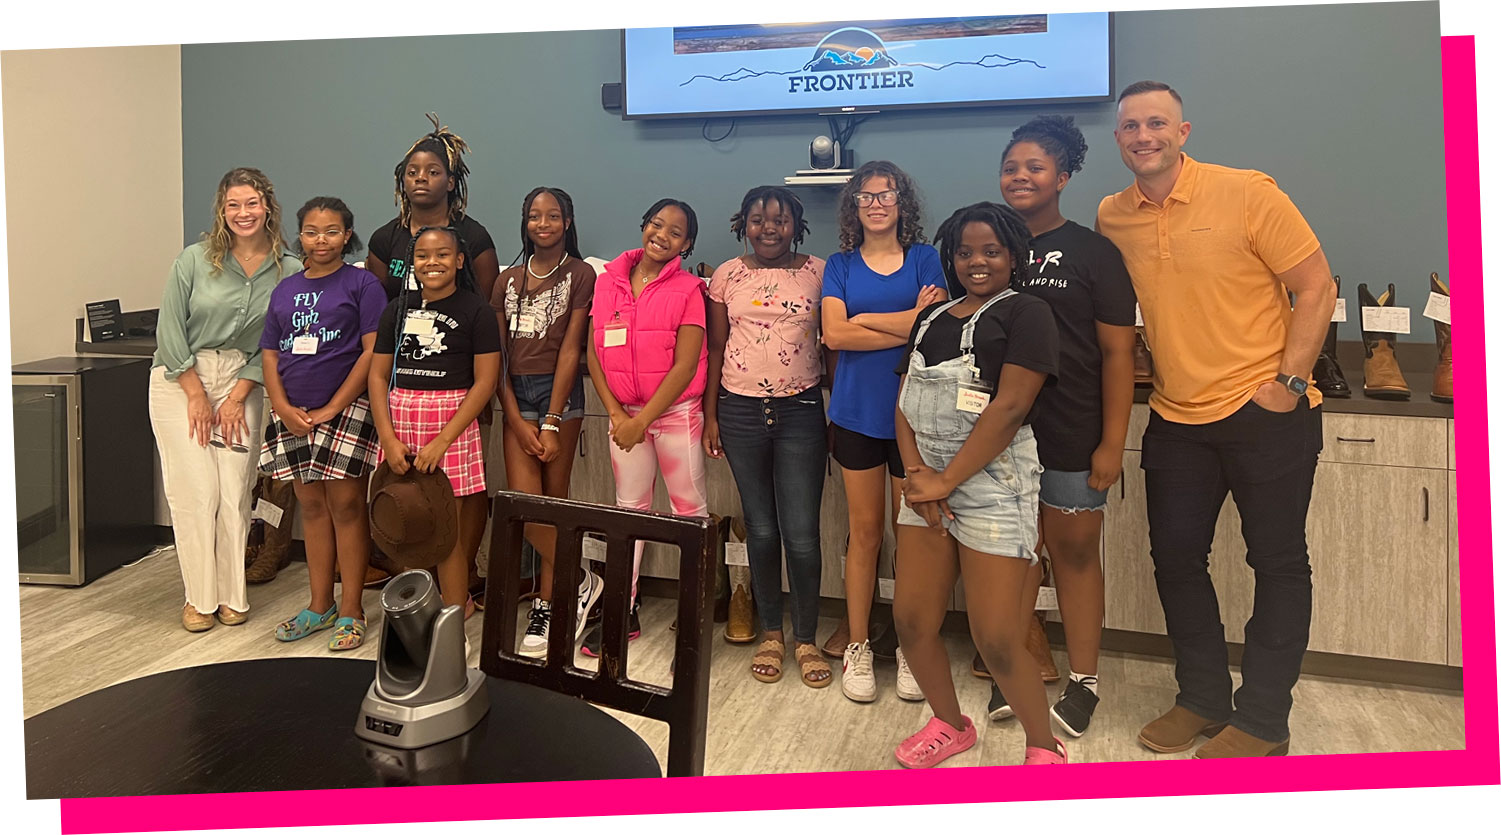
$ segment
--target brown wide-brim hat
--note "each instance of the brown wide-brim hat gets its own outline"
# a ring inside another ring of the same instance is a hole
[[[372,476],[369,515],[371,536],[382,552],[400,566],[410,569],[433,567],[450,554],[457,540],[457,506],[450,481],[440,467],[429,473],[422,473],[410,465],[405,475],[398,475],[390,468],[389,461],[383,461]]]

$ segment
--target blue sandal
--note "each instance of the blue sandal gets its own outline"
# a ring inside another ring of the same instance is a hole
[[[340,617],[335,623],[335,630],[329,644],[329,649],[333,651],[342,651],[355,649],[363,644],[363,636],[367,626],[366,621],[362,618]]]
[[[337,603],[326,612],[321,614],[305,608],[292,619],[281,623],[275,628],[275,636],[279,641],[288,642],[298,640],[314,633],[334,626],[338,610]]]

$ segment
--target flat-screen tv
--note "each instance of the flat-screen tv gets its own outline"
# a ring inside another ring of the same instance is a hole
[[[1109,13],[1023,14],[968,17],[628,29],[623,31],[623,116],[627,119],[741,116],[781,113],[832,113],[931,107],[957,107],[1111,100],[1114,93],[1112,18]]]

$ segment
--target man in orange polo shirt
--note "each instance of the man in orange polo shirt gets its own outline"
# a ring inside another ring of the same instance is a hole
[[[1188,751],[1200,735],[1214,737],[1197,750],[1197,757],[1269,756],[1288,753],[1288,716],[1309,634],[1312,588],[1305,527],[1317,459],[1322,447],[1321,395],[1308,382],[1334,308],[1337,291],[1319,241],[1289,198],[1263,173],[1197,162],[1180,151],[1190,134],[1179,94],[1161,82],[1142,81],[1127,87],[1119,97],[1115,135],[1124,163],[1136,175],[1132,186],[1101,201],[1096,227],[1120,249],[1132,278],[1155,363],[1150,419],[1143,442],[1150,540],[1157,587],[1175,653],[1178,693],[1174,707],[1142,729],[1138,740],[1153,751]],[[1232,694],[1224,629],[1207,563],[1217,519],[1227,494],[1235,499],[1255,583],[1253,615],[1246,625],[1241,687]],[[1288,291],[1296,295],[1296,311],[1289,306]]]

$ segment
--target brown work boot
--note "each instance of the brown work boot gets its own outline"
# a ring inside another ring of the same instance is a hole
[[[1227,726],[1195,752],[1194,758],[1228,758],[1282,756],[1288,755],[1290,738],[1275,742],[1267,741],[1251,735],[1233,726]]]
[[[1135,331],[1135,337],[1133,351],[1134,380],[1136,384],[1151,384],[1153,380],[1154,366],[1150,350],[1146,342],[1143,328],[1137,327]]]
[[[265,476],[261,476],[258,499],[281,509],[280,525],[274,527],[268,522],[263,522],[263,540],[253,562],[246,569],[246,583],[251,584],[263,584],[271,581],[281,569],[286,567],[291,562],[290,547],[294,515],[297,503],[292,480],[281,481]]]
[[[749,643],[757,637],[754,622],[754,608],[751,595],[745,585],[737,582],[730,597],[727,620],[724,635],[726,641],[732,643]]]
[[[1027,640],[1027,649],[1040,668],[1042,680],[1046,683],[1059,681],[1060,675],[1053,658],[1052,650],[1043,626],[1045,615],[1041,612],[1036,612],[1032,619]]]
[[[1402,373],[1395,354],[1396,333],[1367,331],[1362,320],[1362,335],[1365,348],[1364,375],[1364,393],[1367,397],[1392,400],[1409,400],[1410,389]],[[1359,284],[1358,297],[1361,308],[1395,306],[1395,286],[1389,284],[1388,291],[1378,299],[1371,295],[1365,284]]]
[[[1434,379],[1430,398],[1439,402],[1453,403],[1453,385],[1451,325],[1434,320],[1434,324],[1439,357],[1434,373]],[[1439,279],[1437,273],[1431,273],[1430,280],[1432,291],[1446,297],[1450,295],[1447,285]]]
[[[1214,737],[1228,724],[1207,719],[1179,705],[1174,705],[1167,713],[1147,724],[1138,735],[1138,741],[1147,748],[1160,753],[1174,753],[1187,750],[1193,746],[1198,736]]]

